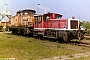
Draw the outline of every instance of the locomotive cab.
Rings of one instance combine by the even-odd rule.
[[[46,13],[48,14],[38,15],[34,15],[35,21],[34,27],[35,29],[40,28],[46,28],[50,26],[48,25],[50,21],[51,24],[50,20],[53,19],[58,19],[62,18],[62,15],[54,13]]]
[[[34,14],[37,13],[33,10],[29,10],[25,9],[27,10],[19,10],[16,15],[17,16],[19,16],[17,17],[22,19],[22,20],[18,22],[20,26],[33,26],[34,20]],[[18,20],[20,20],[19,18]]]

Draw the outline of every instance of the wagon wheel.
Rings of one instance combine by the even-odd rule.
[[[69,37],[67,32],[64,32],[63,35],[63,40],[65,41],[69,41]]]

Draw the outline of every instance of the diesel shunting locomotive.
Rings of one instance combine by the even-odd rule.
[[[34,23],[34,16],[36,12],[37,11],[33,10],[25,9],[26,10],[21,10],[17,11],[16,16],[12,16],[9,20],[9,30],[12,31],[13,34],[28,34],[33,32],[34,26],[33,27]]]

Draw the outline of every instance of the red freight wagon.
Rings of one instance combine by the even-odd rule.
[[[35,17],[34,26],[34,34],[33,32],[34,36],[41,35],[44,37],[51,38],[56,38],[54,39],[63,38],[64,41],[69,41],[73,39],[77,39],[81,40],[85,37],[84,36],[83,30],[80,29],[79,19],[77,19],[71,18],[73,19],[62,18],[62,15],[54,13],[46,13],[48,14],[38,15],[33,16]]]

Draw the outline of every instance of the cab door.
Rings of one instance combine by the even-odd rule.
[[[35,21],[34,28],[40,30],[43,28],[42,16],[41,15],[39,16],[35,16]]]

